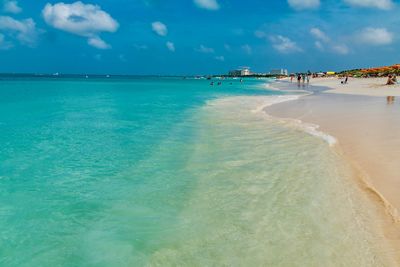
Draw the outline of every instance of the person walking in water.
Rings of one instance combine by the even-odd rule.
[[[306,78],[307,80],[307,87],[309,85],[310,81],[310,74],[307,74]]]
[[[306,75],[303,73],[302,75],[303,87],[305,86],[306,79]]]

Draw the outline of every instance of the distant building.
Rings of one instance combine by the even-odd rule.
[[[252,74],[249,67],[243,67],[243,68],[235,70],[233,70],[229,72],[229,76],[247,76],[252,75]]]
[[[241,76],[241,70],[232,70],[230,71],[229,72],[229,76],[235,77],[240,76]]]
[[[250,68],[246,67],[244,67],[241,71],[241,76],[247,76],[251,75],[251,73]]]
[[[283,75],[287,76],[288,74],[288,70],[286,69],[274,69],[272,70],[271,70],[270,74],[273,75]]]

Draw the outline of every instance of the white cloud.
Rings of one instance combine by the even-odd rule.
[[[13,35],[15,34],[16,39],[20,41],[23,45],[33,46],[36,42],[38,34],[35,22],[31,18],[23,20],[17,20],[11,17],[7,16],[0,16],[0,29]]]
[[[198,52],[208,54],[213,53],[216,51],[212,48],[210,48],[203,45],[200,45],[200,47],[194,50]]]
[[[287,0],[290,7],[296,10],[301,11],[299,10],[315,9],[319,8],[320,4],[320,0]]]
[[[111,17],[108,13],[102,10],[99,6],[90,4],[85,4],[79,1],[71,4],[66,4],[61,2],[53,5],[49,3],[43,9],[42,14],[47,24],[57,29],[88,38],[88,44],[100,49],[110,48],[110,46],[98,36],[102,32],[108,32],[112,33],[116,31],[119,26],[118,22]]]
[[[367,27],[362,30],[357,36],[357,41],[362,43],[364,44],[376,46],[384,45],[388,45],[392,43],[394,38],[392,33],[390,32],[385,28],[379,28]]]
[[[217,1],[218,0],[194,0],[194,2],[196,5],[197,6],[204,9],[213,10],[217,10],[221,7],[220,6]]]
[[[88,43],[89,45],[99,49],[109,49],[112,47],[103,40],[97,36],[96,36],[88,39]]]
[[[168,41],[166,44],[167,47],[169,51],[174,52],[175,52],[176,48],[175,50],[175,46],[174,43]]]
[[[349,53],[349,48],[344,44],[340,44],[334,43],[328,35],[324,32],[318,28],[313,28],[310,30],[310,34],[317,40],[313,43],[317,49],[321,51],[327,51],[332,52],[336,54],[344,55]]]
[[[315,38],[323,42],[329,42],[330,40],[330,39],[324,32],[317,28],[312,28],[310,31],[311,35]]]
[[[285,54],[297,52],[301,52],[303,51],[295,42],[284,36],[280,35],[275,35],[277,36],[270,36],[269,38],[272,43],[273,48],[279,52]]]
[[[157,34],[161,36],[166,36],[168,33],[168,29],[166,25],[159,21],[157,21],[152,23],[152,30]]]
[[[252,50],[251,46],[250,46],[247,44],[246,44],[241,47],[244,52],[249,55],[252,54]]]
[[[349,53],[349,48],[344,44],[336,44],[338,45],[333,45],[332,48],[333,52],[337,54],[344,55],[345,55]]]
[[[384,10],[388,10],[394,7],[394,2],[391,0],[344,0],[344,2],[351,6],[367,8],[376,8]]]
[[[225,61],[225,57],[223,56],[216,56],[215,59],[219,61],[224,62]]]
[[[3,11],[8,13],[17,14],[22,12],[22,8],[20,7],[19,6],[17,1],[15,0],[5,0],[4,2]]]
[[[325,50],[325,48],[321,41],[315,41],[314,46],[315,44],[315,46],[318,50],[323,51]]]

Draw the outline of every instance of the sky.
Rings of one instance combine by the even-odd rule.
[[[338,70],[395,64],[400,62],[399,44],[400,20],[400,3],[393,0],[187,0],[84,0],[80,1],[26,0],[0,0],[0,73],[63,73],[163,75],[221,74],[247,65],[255,72],[266,72],[278,68],[287,68],[290,72]]]

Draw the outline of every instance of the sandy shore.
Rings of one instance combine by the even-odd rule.
[[[400,222],[400,95],[400,85],[392,86],[382,86],[386,79],[350,79],[348,85],[342,85],[337,78],[321,79],[312,80],[309,89],[315,93],[294,101],[271,106],[266,109],[267,113],[277,117],[298,119],[304,122],[319,125],[321,130],[337,138],[340,149],[344,154],[361,172],[363,181],[368,189],[372,191],[383,204],[391,219],[391,226],[386,229],[385,236],[395,244],[395,250],[396,258],[400,259],[400,234],[399,230]],[[287,90],[298,90],[296,82],[292,84],[287,81],[274,83],[272,87]],[[386,98],[393,95],[395,98]]]
[[[336,94],[357,95],[370,96],[386,96],[400,96],[400,84],[388,86],[386,86],[387,78],[366,78],[362,79],[358,78],[349,78],[348,84],[340,84],[343,79],[335,78],[319,78],[315,79],[312,79],[310,84],[313,86],[325,87],[330,89],[325,93]],[[278,82],[277,86],[280,87],[284,86],[288,86],[288,80],[286,79],[281,83]],[[294,81],[289,87],[294,90],[297,89],[297,85]]]

